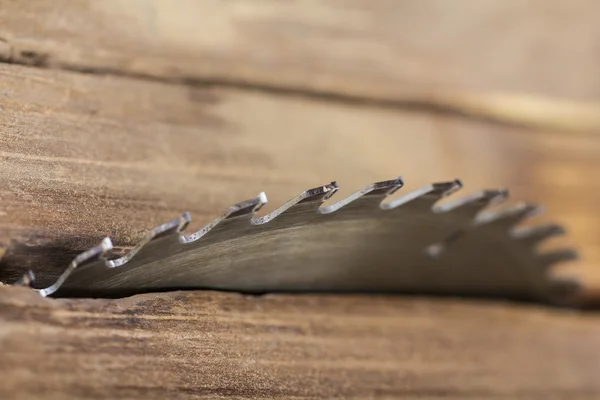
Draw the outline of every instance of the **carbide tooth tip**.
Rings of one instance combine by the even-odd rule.
[[[176,232],[180,232],[184,228],[186,227],[189,222],[185,220],[185,214],[181,216],[167,222],[156,227],[150,231],[145,240],[146,241],[157,240],[155,239],[161,238]]]
[[[329,198],[336,192],[339,190],[339,187],[335,181],[329,184],[321,186],[307,190],[300,195],[299,195],[302,199],[298,202],[326,201]]]
[[[478,202],[481,206],[485,207],[498,204],[506,201],[509,197],[509,191],[506,189],[494,189],[490,190],[484,190],[479,193],[478,199],[473,201]]]
[[[237,217],[242,216],[250,216],[262,208],[268,202],[267,197],[265,192],[261,192],[257,197],[238,203],[230,207],[226,217],[228,219]]]
[[[186,213],[182,214],[181,219],[185,222],[189,223],[193,220],[192,219],[190,212],[184,212]]]
[[[521,203],[499,210],[481,213],[476,217],[476,224],[480,225],[483,224],[504,224],[508,227],[516,224],[523,220],[542,214],[544,210],[542,206],[534,204],[524,203]]]
[[[113,244],[110,238],[109,237],[105,237],[101,242],[100,247],[102,250],[102,252],[107,252],[113,249]]]
[[[267,204],[268,201],[267,196],[265,192],[260,192],[258,196],[259,202],[262,205]]]
[[[447,196],[461,189],[463,185],[460,180],[456,179],[456,180],[448,182],[435,183],[431,184],[431,189],[427,195]]]
[[[479,192],[473,195],[473,201],[479,201],[480,203],[493,204],[506,200],[508,198],[509,194],[507,189],[487,189]]]
[[[392,180],[382,181],[374,183],[368,187],[366,187],[370,190],[363,195],[387,195],[392,194],[403,186],[404,186],[404,182],[401,176],[400,176]]]
[[[324,189],[326,189],[326,193],[327,192],[323,200],[326,200],[330,198],[339,190],[339,186],[336,181],[333,181],[329,184],[324,186]]]
[[[100,243],[100,244],[78,255],[74,259],[71,264],[75,266],[81,265],[85,263],[96,261],[98,259],[103,257],[108,251],[112,250],[113,246],[112,242],[109,237],[105,237]]]
[[[191,222],[192,220],[191,215],[189,212],[185,212],[180,218],[180,223],[178,228],[177,231],[180,232],[184,231]]]

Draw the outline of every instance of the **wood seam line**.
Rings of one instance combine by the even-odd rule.
[[[15,47],[7,40],[0,37],[0,63],[19,65],[47,69],[55,69],[93,75],[106,75],[196,87],[218,87],[294,97],[299,97],[352,105],[443,114],[534,129],[544,129],[553,131],[600,135],[600,102],[582,102],[551,98],[520,93],[477,93],[442,91],[434,94],[426,93],[409,98],[399,98],[387,96],[377,97],[362,93],[345,93],[334,90],[325,90],[308,86],[280,85],[267,82],[252,82],[241,79],[231,79],[220,77],[176,77],[172,78],[111,68],[104,68],[73,64],[52,60],[51,54],[40,51],[15,51]]]

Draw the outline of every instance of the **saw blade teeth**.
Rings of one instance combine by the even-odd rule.
[[[494,225],[508,230],[513,229],[516,225],[524,220],[541,214],[544,210],[542,206],[534,204],[522,203],[506,207],[504,209],[481,213],[476,217],[475,224],[478,225]]]
[[[432,196],[437,196],[440,198],[448,196],[460,190],[463,186],[462,182],[458,179],[453,180],[455,181],[436,183],[431,184],[432,190],[428,194]]]
[[[510,233],[512,237],[520,242],[532,247],[537,245],[547,239],[566,234],[566,230],[562,226],[555,224],[545,224],[547,225],[542,225],[527,227],[518,227],[513,229]]]
[[[366,187],[360,191],[363,196],[380,196],[384,197],[392,194],[404,186],[404,181],[400,175],[398,178],[391,180],[377,182],[370,185]]]
[[[305,191],[297,197],[298,203],[317,202],[321,203],[330,198],[340,189],[336,181],[334,181],[329,184],[321,186]]]
[[[426,208],[431,209],[437,201],[444,197],[456,192],[462,188],[462,184],[459,179],[449,182],[433,183],[411,192],[395,200],[381,204],[381,208],[388,210],[398,208],[401,206],[409,205],[413,207]],[[419,202],[415,202],[418,198]]]
[[[183,243],[190,243],[198,240],[216,227],[228,221],[241,220],[243,224],[250,224],[253,215],[268,202],[266,194],[262,191],[257,197],[238,203],[232,206],[223,214],[219,217],[211,221],[198,231],[189,235],[180,237],[180,241]]]
[[[400,189],[405,184],[401,176],[396,179],[378,182],[369,185],[334,204],[327,207],[323,207],[318,210],[322,214],[328,214],[341,209],[350,209],[353,205],[363,204],[366,202],[379,206],[381,202],[384,198]]]
[[[577,252],[572,249],[566,248],[542,253],[537,256],[537,258],[542,267],[546,269],[554,265],[555,264],[570,261],[577,260],[578,256]]]
[[[179,217],[169,221],[154,228],[149,232],[146,235],[143,240],[125,255],[122,257],[112,260],[107,261],[107,266],[111,268],[118,267],[126,263],[131,259],[144,247],[149,243],[153,241],[164,237],[170,235],[181,232],[188,226],[191,221],[191,216],[188,211]]]
[[[298,211],[303,211],[312,209],[316,211],[322,204],[326,200],[335,194],[339,189],[338,184],[334,181],[329,184],[310,189],[303,192],[293,198],[277,209],[265,216],[252,220],[252,224],[257,225],[266,223],[282,215],[290,216]]]
[[[249,200],[244,201],[231,206],[224,216],[224,219],[230,219],[240,217],[250,217],[263,207],[268,201],[265,193],[261,192],[258,196]]]
[[[113,245],[111,240],[108,236],[102,240],[100,244],[78,255],[71,263],[71,265],[75,265],[77,267],[83,266],[83,265],[94,262],[103,257],[108,252],[113,249]]]
[[[18,281],[13,284],[15,286],[19,286],[32,287],[35,281],[35,277],[34,272],[30,270],[22,276]]]
[[[434,211],[440,213],[446,213],[450,212],[455,213],[459,213],[465,217],[470,219],[473,218],[483,210],[490,206],[498,204],[504,201],[508,198],[509,194],[508,190],[504,189],[499,189],[497,190],[483,190],[464,197],[459,198],[438,206],[434,206]]]
[[[76,269],[103,259],[108,252],[114,248],[110,239],[107,237],[102,240],[100,244],[80,254],[74,258],[66,269],[57,280],[56,282],[47,288],[38,290],[39,294],[44,297],[51,295],[59,289],[72,272]]]

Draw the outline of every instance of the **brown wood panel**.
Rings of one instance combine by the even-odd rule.
[[[600,397],[600,324],[597,316],[533,307],[443,300],[348,296],[293,296],[273,295],[258,297],[208,292],[179,292],[143,295],[117,300],[53,300],[40,298],[33,292],[20,288],[0,288],[1,397],[13,399],[54,399],[77,398],[103,399],[226,398],[255,399],[278,398],[350,398],[456,399],[473,398],[518,399],[591,399]]]
[[[600,3],[594,0],[550,1],[487,0],[455,3],[438,0],[389,1],[385,0],[317,1],[180,0],[175,7],[170,0],[46,1],[38,0],[24,1],[2,0],[0,4],[0,43],[0,56],[9,61],[29,64],[148,76],[155,78],[227,82],[237,85],[260,86],[296,91],[322,93],[405,102],[431,102],[441,104],[470,101],[454,96],[458,93],[521,93],[598,102],[600,98],[600,51],[600,29],[595,18],[600,12]]]
[[[266,191],[270,199],[265,214],[303,190],[337,179],[342,188],[337,200],[369,183],[403,174],[408,186],[397,195],[434,181],[462,178],[467,186],[459,196],[483,188],[510,187],[515,198],[543,202],[550,211],[546,219],[562,222],[570,229],[572,242],[581,250],[587,278],[598,282],[600,214],[597,209],[600,198],[600,143],[594,136],[570,136],[514,128],[441,115],[419,114],[236,89],[194,87],[1,64],[0,116],[0,242],[13,245],[4,259],[4,279],[16,277],[25,268],[52,270],[52,265],[61,270],[69,259],[107,234],[120,246],[134,245],[148,229],[190,210],[198,228],[216,216],[229,205]]]

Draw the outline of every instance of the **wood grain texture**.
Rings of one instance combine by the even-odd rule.
[[[476,304],[457,301],[350,296],[272,296],[256,297],[210,292],[179,292],[143,295],[117,300],[44,300],[25,288],[0,288],[0,342],[2,347],[0,397],[15,399],[39,398],[42,392],[45,399],[84,398],[94,399],[233,398],[345,398],[462,399],[466,398],[537,399],[590,399],[600,397],[600,325],[598,315],[586,315],[556,310],[489,303]]]
[[[486,0],[475,2],[449,3],[443,0],[415,0],[398,2],[385,0],[317,1],[180,0],[175,8],[169,0],[112,0],[100,2],[59,0],[51,2],[2,0],[0,4],[0,35],[4,43],[0,57],[13,62],[90,71],[138,75],[170,80],[207,81],[367,98],[401,101],[445,101],[444,96],[454,93],[516,92],[596,102],[600,100],[600,79],[597,73],[600,63],[600,30],[596,20],[600,4],[595,0],[551,1]]]
[[[271,211],[301,191],[336,179],[343,188],[337,200],[369,183],[403,174],[408,186],[397,196],[431,182],[462,178],[467,186],[460,195],[484,188],[510,187],[516,199],[544,202],[551,212],[547,219],[562,222],[571,230],[572,241],[582,251],[586,280],[599,281],[598,262],[600,182],[597,178],[600,167],[600,142],[592,136],[575,137],[525,130],[446,116],[420,114],[226,88],[203,88],[7,65],[0,65],[2,83],[0,122],[0,242],[11,247],[3,260],[3,279],[14,279],[26,269],[52,271],[50,279],[76,254],[108,235],[122,248],[135,244],[147,230],[189,210],[196,220],[190,231],[210,221],[229,205],[266,191],[271,202],[263,212]]]

